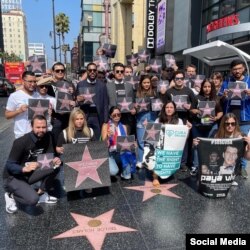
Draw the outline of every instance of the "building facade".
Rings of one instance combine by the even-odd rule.
[[[28,43],[28,56],[39,55],[45,55],[45,45],[42,43]]]
[[[2,13],[3,31],[4,44],[5,52],[11,53],[15,53],[18,56],[24,61],[26,61],[28,56],[27,30],[26,22],[26,18],[23,12],[19,10],[11,10],[8,12]]]
[[[110,12],[108,9],[108,16],[105,21],[105,9],[104,0],[81,0],[81,17],[80,34],[78,39],[79,49],[79,66],[86,66],[88,63],[93,61],[93,57],[96,53],[97,50],[100,46],[101,39],[105,31],[105,24],[106,22],[108,32],[110,35],[110,28],[109,24],[110,18]]]
[[[22,0],[1,0],[2,13],[3,12],[9,12],[11,10],[22,10]]]

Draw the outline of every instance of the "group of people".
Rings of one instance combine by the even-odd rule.
[[[76,84],[69,82],[65,79],[65,65],[59,62],[53,64],[51,76],[38,79],[33,72],[25,71],[22,76],[23,82],[22,88],[11,94],[7,102],[5,115],[7,119],[14,118],[14,132],[16,140],[14,142],[4,170],[4,177],[6,208],[7,213],[13,213],[17,211],[16,201],[28,205],[34,205],[41,202],[56,203],[58,199],[48,194],[51,184],[58,173],[62,164],[60,157],[64,152],[63,143],[85,143],[92,140],[101,140],[106,142],[109,158],[110,175],[116,176],[119,172],[123,179],[131,179],[137,168],[143,167],[144,142],[143,137],[147,123],[155,122],[164,124],[175,124],[188,126],[190,132],[184,148],[180,168],[183,172],[190,169],[190,175],[196,175],[199,168],[197,153],[194,149],[199,142],[198,137],[208,137],[225,138],[242,137],[246,142],[246,159],[250,158],[248,150],[250,141],[247,136],[250,128],[250,79],[245,74],[245,64],[240,60],[233,60],[230,66],[231,74],[230,78],[224,81],[221,73],[215,73],[209,78],[205,78],[199,87],[188,86],[197,73],[195,65],[188,65],[184,71],[179,70],[175,67],[162,67],[160,77],[153,74],[150,66],[147,66],[143,72],[134,72],[132,67],[117,63],[113,64],[112,78],[99,77],[96,63],[88,63],[84,79]],[[27,118],[28,99],[48,99],[50,104],[48,116],[35,115],[31,121]],[[137,152],[117,152],[117,136],[135,135],[137,146]],[[245,96],[236,101],[229,98],[228,82],[242,81],[246,83]],[[70,104],[72,111],[60,113],[56,108],[56,97],[61,90],[73,96]],[[146,98],[150,100],[158,99],[163,103],[160,111],[154,111],[150,108],[145,110],[139,109],[136,100]],[[53,167],[41,173],[37,160],[38,154],[54,153]],[[202,101],[215,101],[215,110],[214,115],[209,115],[205,118],[201,116],[201,110],[198,104]],[[125,73],[129,75],[140,75],[138,86],[124,80]],[[124,113],[118,100],[126,102],[127,98],[131,98],[133,106]],[[169,88],[156,88],[159,80],[169,81]],[[246,166],[247,162],[242,158],[242,169],[240,173],[243,177],[247,178]],[[157,175],[153,173],[153,186],[159,186],[160,182]],[[40,186],[35,191],[31,184],[38,182],[40,180]],[[185,102],[176,99],[177,96],[185,96]]]

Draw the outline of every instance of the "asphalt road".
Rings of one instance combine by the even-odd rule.
[[[6,105],[8,98],[6,97],[0,97],[0,133],[4,132],[7,128],[11,127],[12,123],[13,125],[13,120],[8,120],[4,117],[4,113],[5,111]]]

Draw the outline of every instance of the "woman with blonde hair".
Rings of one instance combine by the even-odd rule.
[[[67,128],[63,130],[59,136],[57,143],[56,151],[60,154],[63,154],[64,149],[63,149],[62,145],[68,143],[74,143],[72,144],[79,143],[85,143],[93,139],[94,134],[92,129],[88,127],[86,118],[85,114],[81,109],[77,108],[76,108],[71,111],[69,119],[69,124]]]

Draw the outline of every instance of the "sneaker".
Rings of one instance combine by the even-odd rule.
[[[14,199],[12,194],[6,192],[5,194],[6,208],[6,212],[11,214],[15,213],[18,209],[16,205],[16,203]]]
[[[51,196],[46,192],[45,192],[41,195],[40,195],[38,203],[42,203],[53,204],[57,203],[58,199],[55,197]]]
[[[238,183],[235,181],[233,181],[231,185],[234,186],[238,186]]]
[[[198,168],[196,167],[192,167],[190,171],[190,175],[192,176],[196,176],[198,172]]]
[[[183,166],[182,164],[180,168],[182,172],[187,172],[188,168],[185,164]]]
[[[136,165],[137,168],[142,168],[143,166],[141,162],[137,162]]]
[[[121,174],[121,178],[125,180],[130,180],[131,178],[131,174],[122,175],[124,174],[122,172]]]
[[[245,168],[242,168],[241,171],[241,176],[245,179],[247,179],[248,178],[248,174]]]

